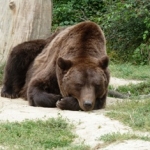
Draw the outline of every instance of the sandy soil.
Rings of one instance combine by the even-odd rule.
[[[68,119],[75,124],[76,127],[75,132],[78,136],[78,137],[74,142],[79,144],[83,142],[88,145],[90,145],[92,150],[146,150],[150,150],[150,142],[146,142],[141,140],[132,140],[124,141],[120,143],[115,143],[108,146],[104,148],[101,147],[103,141],[99,141],[98,138],[102,135],[109,133],[117,132],[124,133],[129,132],[133,132],[131,128],[123,125],[123,124],[118,121],[114,120],[112,120],[104,115],[105,111],[104,109],[89,112],[75,111],[63,111],[56,108],[52,108],[32,107],[28,105],[28,102],[21,99],[15,99],[13,100],[5,98],[0,97],[0,121],[22,121],[26,119],[32,119],[30,120],[41,119],[46,119],[52,117],[58,117],[56,116],[60,115],[63,117]],[[112,78],[110,84],[116,85],[129,84],[130,82],[134,83],[138,83],[135,81],[127,81],[122,79]],[[107,105],[110,105],[116,101],[118,100],[113,98],[108,98],[107,103]],[[150,136],[150,133],[146,133],[146,134]],[[139,134],[143,134],[145,133],[141,133]]]
[[[121,79],[114,77],[113,76],[110,80],[110,85],[112,85],[112,86],[117,88],[119,86],[133,84],[137,84],[143,81],[128,80]]]

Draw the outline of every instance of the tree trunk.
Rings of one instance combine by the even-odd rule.
[[[50,34],[52,15],[52,5],[51,0],[0,0],[0,63],[6,61],[8,54],[12,49],[12,48],[18,44],[28,40],[44,38],[48,37]]]

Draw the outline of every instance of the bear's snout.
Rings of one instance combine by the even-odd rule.
[[[83,103],[83,105],[85,109],[86,111],[87,109],[87,111],[92,109],[93,107],[93,102],[90,100],[85,100]]]

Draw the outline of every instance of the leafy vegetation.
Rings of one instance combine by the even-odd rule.
[[[149,12],[150,8],[150,4],[148,0],[142,1],[133,0],[129,0],[123,1],[116,0],[114,1],[108,1],[107,3],[108,7],[108,11],[107,12],[104,16],[106,22],[104,22],[104,26],[107,37],[108,42],[108,46],[110,50],[111,51],[115,51],[119,56],[120,60],[125,61],[132,61],[132,63],[137,64],[148,64],[150,61],[150,46],[149,41],[150,35],[149,31],[150,27],[150,16]]]
[[[53,19],[53,29],[59,26],[66,26],[74,24],[85,20],[89,20],[93,21],[97,23],[101,26],[104,31],[106,35],[108,44],[107,44],[109,55],[113,61],[119,60],[123,62],[128,61],[134,64],[138,64],[142,65],[146,64],[150,64],[150,12],[149,14],[150,9],[150,5],[149,0],[139,1],[141,0],[128,0],[124,1],[116,0],[81,0],[80,2],[76,0],[54,0]]]
[[[65,26],[72,25],[79,22],[87,20],[99,21],[100,18],[94,16],[100,16],[101,12],[103,12],[105,11],[104,2],[103,0],[79,0],[81,1],[75,0],[54,0],[53,3],[53,29],[54,29],[59,26]]]
[[[79,146],[75,146],[77,145],[72,146],[71,143],[75,137],[75,136],[71,131],[72,128],[73,130],[73,125],[68,124],[66,120],[61,118],[62,117],[55,118],[57,119],[52,118],[45,121],[38,120],[36,121],[30,121],[28,120],[20,123],[18,122],[14,122],[0,123],[0,129],[1,133],[0,140],[0,145],[5,147],[9,147],[9,149],[17,149],[21,150],[28,149],[36,150],[41,149],[39,150],[50,149],[54,149],[58,148],[64,149],[62,148],[68,147],[75,150],[79,147],[79,150],[83,150],[88,147],[83,145]]]

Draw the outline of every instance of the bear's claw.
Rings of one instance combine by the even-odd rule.
[[[19,94],[14,92],[10,90],[6,90],[5,88],[2,88],[1,93],[1,97],[5,97],[13,99],[16,98],[20,97],[19,96]]]
[[[56,102],[56,107],[63,110],[81,110],[80,106],[79,106],[78,102],[75,98],[71,97],[65,97],[61,99]]]

